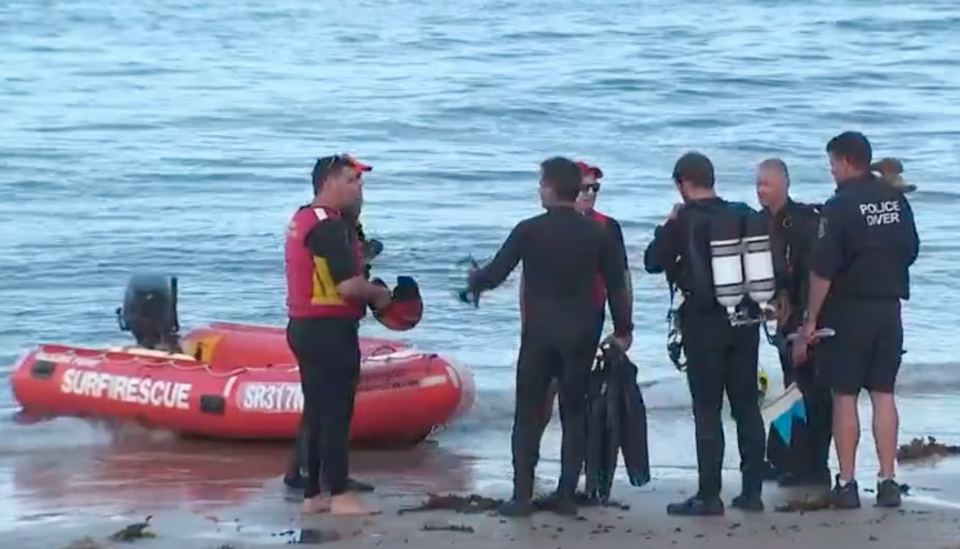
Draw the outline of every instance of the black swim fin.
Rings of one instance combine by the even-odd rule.
[[[651,479],[651,472],[649,454],[649,438],[647,420],[647,411],[642,393],[636,380],[638,368],[624,353],[617,365],[617,375],[621,389],[619,404],[621,412],[620,433],[620,446],[630,485],[637,487],[647,484]]]
[[[479,308],[481,292],[477,290],[471,290],[468,283],[466,288],[457,291],[458,300],[463,303],[471,305],[475,308]],[[469,281],[470,275],[475,271],[480,269],[480,265],[473,256],[469,256],[465,259],[457,262],[457,266],[468,265],[467,280]]]

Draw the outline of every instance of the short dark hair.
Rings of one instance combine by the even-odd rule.
[[[868,169],[872,160],[872,148],[870,143],[866,136],[859,132],[851,131],[846,131],[832,138],[826,145],[826,152],[835,157],[843,159],[856,168]]]
[[[686,181],[697,188],[710,189],[714,188],[715,182],[715,175],[713,165],[709,158],[701,153],[694,151],[686,153],[677,160],[673,172],[673,179],[678,184],[682,181]]]
[[[372,170],[372,167],[357,161],[353,156],[346,154],[338,154],[318,158],[312,170],[312,183],[315,192],[319,192],[327,178],[339,173],[344,168],[351,167],[361,172],[367,172]]]
[[[564,157],[553,157],[542,162],[540,166],[543,180],[548,182],[559,200],[574,202],[580,194],[582,177],[580,169],[574,161]]]
[[[787,183],[790,183],[790,178],[788,168],[785,162],[781,158],[777,157],[772,157],[762,161],[759,166],[761,168],[775,168],[781,171]]]

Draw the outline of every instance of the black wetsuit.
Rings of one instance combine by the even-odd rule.
[[[800,328],[807,305],[807,288],[812,248],[816,239],[820,206],[803,204],[790,200],[776,213],[765,211],[768,217],[775,270],[777,279],[779,318],[776,337],[785,388],[795,382],[805,397],[806,420],[794,422],[789,447],[776,429],[770,429],[767,446],[767,457],[772,467],[773,476],[781,485],[830,484],[828,461],[832,431],[832,399],[829,389],[816,379],[814,363],[815,353],[808,359],[809,363],[796,368],[792,365],[791,350],[786,337]]]
[[[516,383],[516,405],[512,438],[514,479],[514,501],[526,505],[532,497],[535,468],[539,457],[540,427],[544,395],[551,380],[559,377],[560,411],[563,433],[558,496],[573,499],[585,456],[587,379],[597,350],[597,308],[594,284],[598,273],[604,278],[615,331],[620,335],[632,334],[630,307],[623,266],[614,241],[596,221],[565,206],[548,208],[547,212],[519,223],[490,263],[470,275],[469,291],[491,290],[501,284],[522,260],[523,266],[525,321],[522,328]]]
[[[722,465],[725,445],[722,423],[723,396],[726,392],[737,428],[743,482],[742,493],[733,505],[756,508],[761,493],[764,465],[765,435],[757,394],[759,331],[757,324],[733,327],[724,308],[717,302],[712,277],[710,244],[717,225],[737,222],[753,211],[745,204],[732,204],[718,198],[690,201],[674,219],[657,228],[654,239],[645,252],[645,267],[648,273],[665,273],[685,296],[678,315],[687,362],[686,372],[693,405],[699,478],[699,489],[696,495],[685,502],[668,507],[668,512],[681,515],[718,514],[724,511],[720,498]]]

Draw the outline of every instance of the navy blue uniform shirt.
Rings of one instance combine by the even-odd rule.
[[[920,242],[910,205],[905,195],[899,190],[883,183],[870,174],[861,179],[840,184],[835,193],[823,206],[810,269],[821,277],[832,281],[830,297],[887,298],[909,299],[909,269],[918,256]]]

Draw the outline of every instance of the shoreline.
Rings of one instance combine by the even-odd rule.
[[[370,519],[299,518],[299,495],[285,490],[280,480],[290,449],[290,444],[241,444],[186,439],[137,427],[104,429],[103,425],[67,420],[39,423],[19,432],[0,453],[0,538],[18,548],[65,549],[74,540],[91,537],[106,547],[105,537],[149,515],[158,538],[137,541],[135,547],[202,549],[285,546],[304,529],[335,530],[344,538],[337,547],[388,547],[416,543],[431,548],[467,542],[473,547],[520,546],[615,549],[617,545],[643,543],[643,548],[699,546],[708,541],[718,549],[843,544],[853,547],[911,547],[960,549],[960,458],[936,458],[898,465],[898,479],[911,487],[902,512],[872,509],[872,477],[875,473],[869,414],[861,416],[862,437],[858,473],[865,508],[852,512],[777,513],[773,508],[804,493],[765,485],[766,513],[751,516],[732,509],[722,518],[668,518],[665,505],[690,495],[696,486],[693,427],[687,410],[662,410],[650,422],[652,482],[643,488],[632,488],[619,473],[612,497],[631,506],[630,511],[585,508],[581,522],[540,512],[529,521],[438,511],[397,516],[396,509],[422,504],[430,493],[471,494],[502,499],[510,494],[509,432],[498,429],[450,431],[414,448],[396,451],[357,451],[352,454],[353,474],[378,486],[370,501],[385,513]],[[560,430],[555,421],[545,434],[537,488],[547,492],[558,474]],[[728,503],[739,487],[735,430],[731,422],[724,422],[727,442],[724,499]],[[916,434],[918,416],[910,415],[901,431],[902,443]],[[475,531],[423,531],[424,527],[444,528],[467,525]],[[957,440],[952,428],[935,433],[949,443]],[[942,401],[927,409],[947,412]]]
[[[960,547],[960,474],[928,468],[906,469],[899,479],[912,487],[900,510],[874,509],[870,483],[861,480],[862,509],[853,511],[778,512],[773,507],[814,493],[765,485],[766,513],[750,514],[728,508],[724,517],[679,518],[666,515],[665,506],[695,492],[696,478],[686,470],[655,469],[652,483],[636,489],[618,480],[613,497],[630,508],[581,508],[580,518],[559,517],[542,511],[527,519],[507,519],[487,514],[458,514],[448,510],[398,514],[398,510],[422,504],[427,498],[425,486],[381,483],[366,500],[384,514],[367,518],[300,517],[298,495],[285,489],[278,478],[271,479],[232,502],[206,502],[201,499],[163,506],[149,503],[149,490],[136,502],[130,500],[123,511],[92,506],[40,513],[0,529],[0,534],[11,547],[62,549],[79,539],[90,538],[105,547],[114,547],[106,539],[113,533],[152,514],[150,525],[157,538],[137,540],[135,547],[201,549],[285,546],[302,538],[335,540],[338,548],[390,547],[415,544],[429,549],[467,543],[473,548],[516,546],[616,549],[628,543],[646,548],[689,547],[740,548],[833,546],[911,548]],[[497,480],[477,491],[488,497],[507,497],[510,491],[509,481]],[[739,486],[738,473],[727,472],[723,497],[728,504]],[[464,495],[468,490],[450,490]]]
[[[643,543],[643,548],[705,546],[767,549],[788,546],[912,547],[960,549],[960,460],[951,457],[899,464],[898,479],[911,487],[902,512],[872,509],[872,477],[876,472],[868,404],[862,401],[862,435],[858,472],[864,509],[852,512],[775,513],[774,508],[803,493],[765,484],[766,513],[751,516],[732,509],[722,518],[668,518],[665,505],[690,495],[696,486],[693,425],[687,410],[659,410],[649,417],[653,482],[641,488],[630,487],[619,473],[612,497],[631,506],[629,512],[585,507],[581,521],[539,513],[527,521],[438,511],[397,516],[396,509],[422,504],[429,494],[471,494],[502,499],[510,494],[509,431],[498,429],[447,431],[410,450],[352,452],[352,473],[378,487],[369,501],[385,513],[370,519],[299,518],[299,495],[285,490],[280,479],[290,451],[290,444],[245,444],[185,439],[135,426],[106,428],[100,424],[64,419],[19,428],[0,453],[0,538],[18,548],[63,549],[76,540],[90,536],[106,548],[105,537],[149,515],[158,538],[137,541],[135,547],[202,549],[285,546],[306,528],[338,531],[338,547],[388,547],[417,543],[430,549],[466,543],[479,548],[507,545],[620,549],[619,545]],[[538,483],[539,491],[549,491],[559,471],[560,428],[555,421],[545,433]],[[728,504],[739,487],[735,427],[726,420],[725,500]],[[917,429],[930,425],[929,419],[912,413],[904,418],[901,443],[920,435]],[[949,409],[946,400],[932,400],[924,409],[947,421]],[[956,443],[956,432],[945,424],[931,434]],[[451,526],[469,526],[474,532],[445,531]]]

